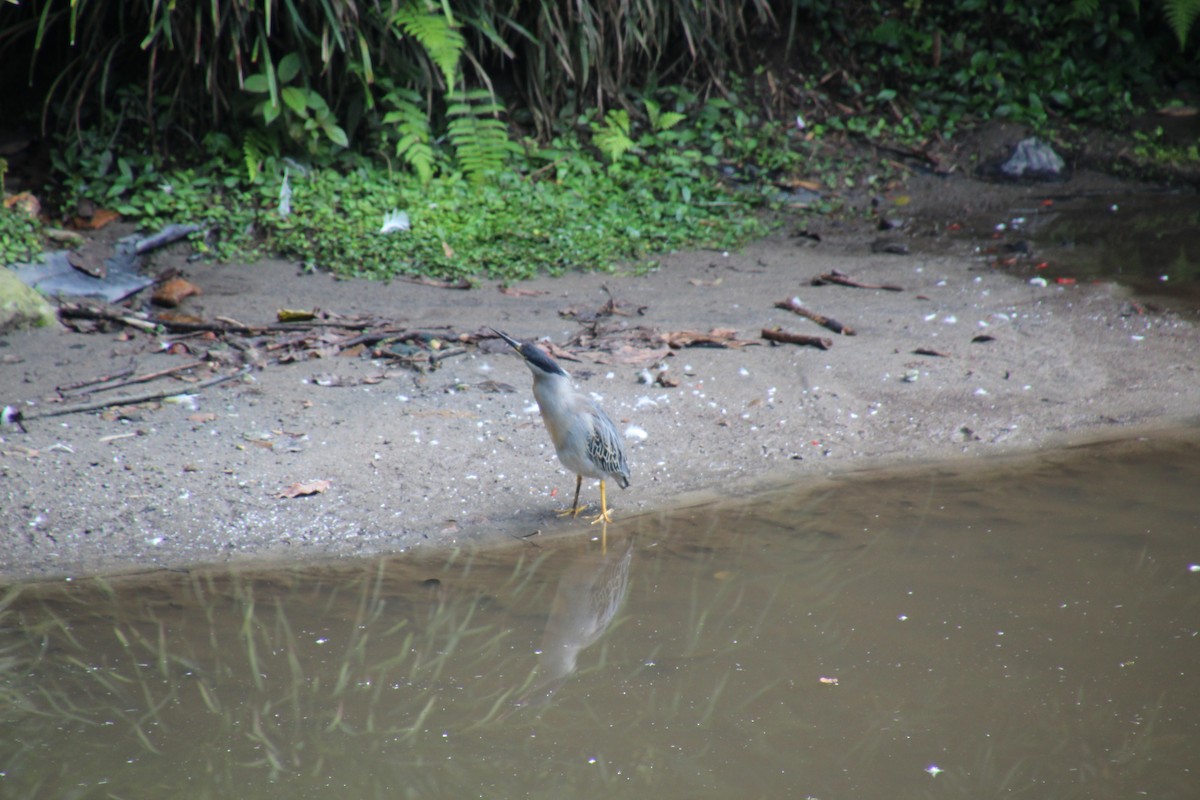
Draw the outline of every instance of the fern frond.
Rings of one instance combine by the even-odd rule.
[[[446,96],[449,102],[446,112],[448,119],[447,137],[454,149],[457,163],[471,181],[478,182],[484,179],[488,174],[502,169],[511,154],[520,150],[519,146],[509,138],[507,127],[499,117],[504,109],[491,94],[483,90],[452,92]]]
[[[649,99],[643,100],[652,129],[655,133],[669,130],[686,119],[686,115],[681,113],[672,111],[662,112],[660,106],[656,101]]]
[[[600,151],[612,162],[616,162],[629,150],[633,148],[635,144],[630,135],[631,127],[628,111],[621,110],[611,110],[606,114],[604,124],[600,126],[594,126],[593,142]]]
[[[421,0],[411,0],[408,4],[397,10],[391,19],[392,25],[399,27],[404,33],[416,40],[443,74],[446,87],[452,87],[457,83],[458,64],[465,45],[465,40],[447,6],[443,13],[430,12]]]
[[[410,89],[396,89],[388,94],[388,99],[394,109],[385,115],[383,123],[395,125],[399,138],[396,145],[396,154],[415,171],[423,184],[427,184],[433,177],[435,165],[435,155],[432,145],[432,133],[428,114],[419,93]]]
[[[1169,24],[1179,41],[1181,49],[1185,47],[1187,39],[1196,20],[1200,13],[1200,0],[1165,0],[1163,10]]]

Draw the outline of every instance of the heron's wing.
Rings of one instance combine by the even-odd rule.
[[[592,432],[588,439],[587,448],[589,458],[606,473],[618,478],[622,487],[629,486],[629,472],[622,440],[613,422],[597,405],[593,404],[591,410],[593,418]]]

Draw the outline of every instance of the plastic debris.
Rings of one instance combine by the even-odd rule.
[[[279,193],[279,197],[278,212],[280,216],[285,218],[291,215],[291,207],[292,191],[289,180],[289,171],[285,169],[284,174]]]
[[[1050,145],[1035,137],[1030,137],[1019,142],[1010,157],[998,167],[999,173],[1004,177],[1021,180],[1065,180],[1065,162]]]
[[[382,226],[380,230],[380,234],[389,234],[395,232],[405,232],[411,230],[411,223],[407,212],[396,209],[385,215]]]
[[[71,250],[47,251],[41,263],[22,263],[13,265],[13,271],[23,283],[49,296],[63,295],[101,298],[110,303],[116,303],[152,284],[154,279],[140,274],[141,256],[151,251],[201,230],[202,225],[169,225],[156,234],[146,237],[134,235],[119,239],[114,254],[103,261],[103,269],[97,271],[102,277],[93,276],[80,271],[71,263]]]

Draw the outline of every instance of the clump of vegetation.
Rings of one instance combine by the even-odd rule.
[[[37,98],[44,129],[68,131],[55,150],[56,201],[66,210],[86,198],[148,225],[169,221],[203,221],[219,236],[197,243],[226,258],[271,250],[345,273],[385,276],[398,272],[515,277],[574,268],[602,269],[646,253],[688,245],[732,246],[763,229],[755,214],[785,187],[799,185],[835,190],[887,179],[878,160],[830,162],[831,147],[852,140],[920,152],[983,120],[1008,119],[1053,134],[1080,124],[1116,125],[1198,69],[1184,48],[1198,2],[1169,0],[1161,17],[1119,0],[1077,0],[1069,4],[960,2],[936,5],[915,0],[718,0],[698,6],[690,0],[631,5],[611,0],[561,4],[504,0],[401,0],[389,6],[342,0],[317,3],[243,0],[97,2],[17,7],[14,24],[0,32],[0,53],[29,63],[25,85],[0,75],[0,100],[19,94]],[[407,213],[410,229],[382,235],[383,215],[395,210]],[[54,43],[74,41],[69,54]]]
[[[41,225],[36,218],[22,212],[0,206],[0,265],[5,264],[36,261],[42,251]]]
[[[170,222],[202,222],[219,236],[196,244],[225,259],[272,251],[338,273],[382,277],[407,272],[456,277],[478,275],[514,279],[575,268],[610,269],[618,262],[686,246],[732,247],[766,230],[753,212],[766,201],[761,183],[737,187],[721,181],[721,166],[731,164],[750,147],[787,152],[785,131],[777,127],[757,127],[750,138],[736,126],[742,116],[665,111],[658,101],[637,102],[638,119],[622,110],[619,125],[585,115],[576,121],[586,136],[567,130],[544,144],[527,139],[507,151],[499,165],[464,162],[453,144],[430,145],[427,171],[410,169],[396,161],[343,150],[305,158],[244,153],[226,134],[211,134],[204,142],[205,157],[193,166],[175,167],[149,153],[116,155],[99,140],[59,155],[66,196],[87,197],[149,226]],[[694,106],[696,99],[682,90],[659,93],[674,109]],[[406,229],[382,232],[384,218],[401,210],[409,221]],[[797,157],[789,155],[778,163],[788,167]]]

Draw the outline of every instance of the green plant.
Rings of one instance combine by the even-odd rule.
[[[322,96],[301,81],[296,85],[292,84],[301,76],[302,60],[296,52],[284,56],[276,67],[269,59],[265,60],[262,71],[245,77],[244,87],[247,92],[258,95],[265,95],[254,107],[254,115],[262,120],[268,130],[276,121],[280,122],[289,139],[304,146],[310,154],[317,154],[325,141],[342,148],[350,145],[347,136]]]
[[[414,170],[422,183],[427,184],[433,177],[437,159],[433,146],[433,131],[428,110],[419,93],[412,89],[397,87],[389,82],[380,81],[387,90],[382,102],[389,109],[383,118],[384,126],[393,126],[398,137],[395,143],[395,153]]]
[[[1197,17],[1200,16],[1200,0],[1163,0],[1163,13],[1168,22],[1178,39],[1181,50],[1185,47],[1188,37]],[[1091,0],[1087,2],[1077,0],[1077,4],[1087,7],[1094,13],[1095,9],[1094,4],[1099,0]]]
[[[35,261],[41,257],[43,247],[42,240],[42,225],[36,217],[8,207],[0,206],[0,269],[9,264]]]
[[[603,123],[592,123],[593,142],[605,157],[614,163],[620,160],[625,153],[634,148],[635,143],[632,137],[632,128],[629,112],[623,109],[615,109],[607,111]]]
[[[477,183],[502,169],[509,155],[521,152],[521,148],[510,139],[506,125],[500,117],[504,109],[487,90],[464,90],[447,94],[448,106],[445,113],[448,118],[447,137],[454,149],[457,163],[472,180]]]

